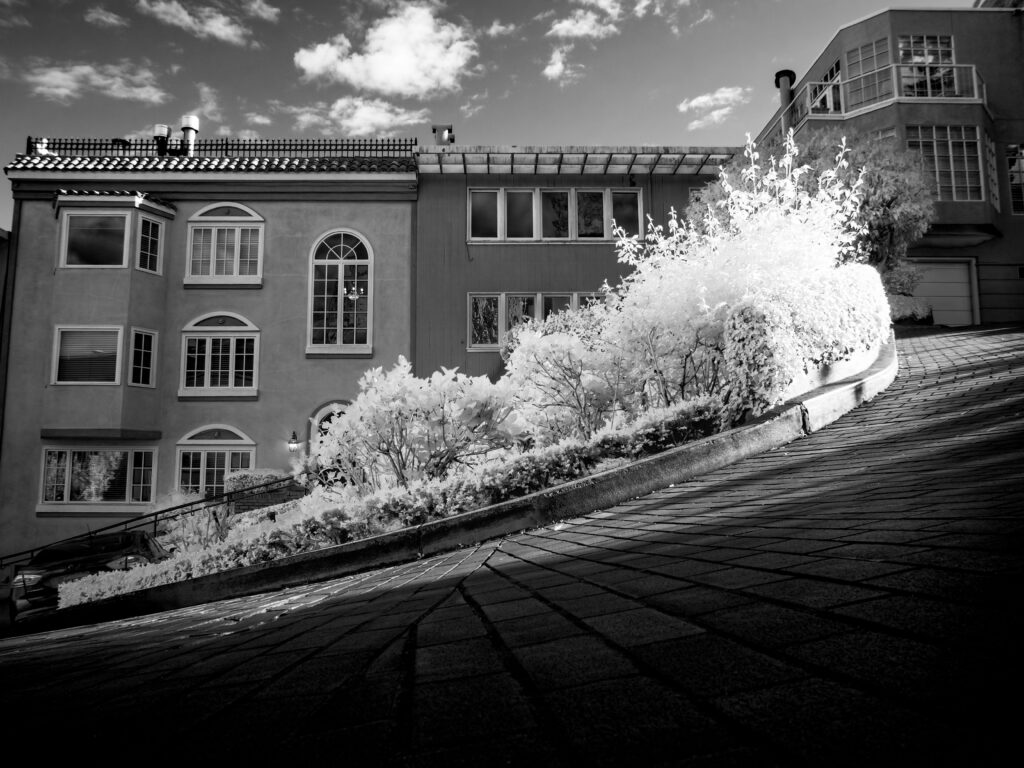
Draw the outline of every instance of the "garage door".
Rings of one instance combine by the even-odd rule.
[[[958,326],[971,325],[975,323],[970,263],[966,262],[928,262],[914,260],[924,277],[914,291],[914,296],[928,299],[932,307],[934,325]]]

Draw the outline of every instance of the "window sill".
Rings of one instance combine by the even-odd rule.
[[[372,347],[364,345],[356,346],[355,345],[346,347],[335,345],[307,345],[305,352],[306,358],[325,358],[325,359],[336,358],[369,359],[373,357]]]
[[[78,518],[86,517],[93,518],[117,518],[132,519],[153,510],[153,503],[145,502],[132,503],[118,502],[94,503],[88,504],[72,503],[39,503],[36,507],[36,517],[45,518],[71,517]]]
[[[475,346],[477,347],[467,347],[465,351],[472,353],[499,353],[501,349],[497,346],[489,347]]]
[[[467,240],[467,245],[475,246],[480,245],[515,245],[548,246],[553,245],[564,246],[606,244],[614,245],[618,240],[611,238],[592,238],[571,240],[567,238],[558,239],[520,240],[516,239],[507,240],[490,239],[486,240],[472,239]]]
[[[259,399],[259,393],[255,390],[235,390],[231,389],[219,390],[178,390],[178,401],[255,401]]]
[[[199,280],[186,278],[183,284],[184,289],[241,289],[245,290],[262,288],[262,278],[257,278],[250,280]]]

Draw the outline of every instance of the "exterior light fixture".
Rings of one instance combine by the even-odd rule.
[[[299,440],[295,431],[293,430],[287,444],[289,452],[295,452],[299,449],[300,445]]]

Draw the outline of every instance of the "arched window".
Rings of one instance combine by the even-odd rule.
[[[178,396],[219,397],[256,396],[258,388],[259,350],[259,329],[242,316],[228,312],[206,314],[195,319],[183,328],[181,372]]]
[[[349,230],[338,230],[329,233],[319,240],[312,252],[308,353],[369,353],[372,348],[372,319],[373,297],[372,252],[369,245],[361,236]]]
[[[190,218],[188,228],[188,267],[185,283],[260,284],[262,275],[264,219],[252,209],[238,203],[216,203],[203,208]]]
[[[180,490],[186,493],[197,493],[206,497],[224,494],[224,476],[226,472],[254,468],[255,443],[236,427],[220,424],[210,424],[194,430],[183,437],[178,443],[177,477]]]
[[[345,412],[350,403],[346,401],[333,401],[322,406],[314,413],[310,420],[310,436],[313,441],[325,434],[332,420],[337,416]]]

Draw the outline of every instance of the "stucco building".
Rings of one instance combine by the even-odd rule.
[[[358,379],[369,367],[393,365],[401,354],[421,376],[446,365],[474,375],[501,373],[499,341],[509,326],[594,299],[606,279],[614,283],[623,270],[616,260],[612,220],[635,232],[649,213],[662,222],[670,206],[681,208],[736,150],[675,147],[564,148],[416,146],[415,140],[197,140],[195,118],[185,117],[180,139],[159,125],[153,140],[29,139],[27,149],[5,168],[15,200],[3,310],[4,383],[0,453],[0,553],[37,545],[159,508],[177,489],[211,496],[223,492],[225,472],[248,468],[289,468],[291,435],[302,445],[323,420],[358,394]]]
[[[760,143],[792,128],[798,145],[803,135],[823,126],[844,126],[873,141],[893,141],[919,154],[937,200],[935,225],[909,254],[921,267],[925,277],[915,293],[931,301],[935,323],[949,325],[1024,321],[1024,16],[1017,2],[984,1],[962,9],[882,11],[844,26],[798,79],[790,69],[775,75],[781,105],[756,140]]]

